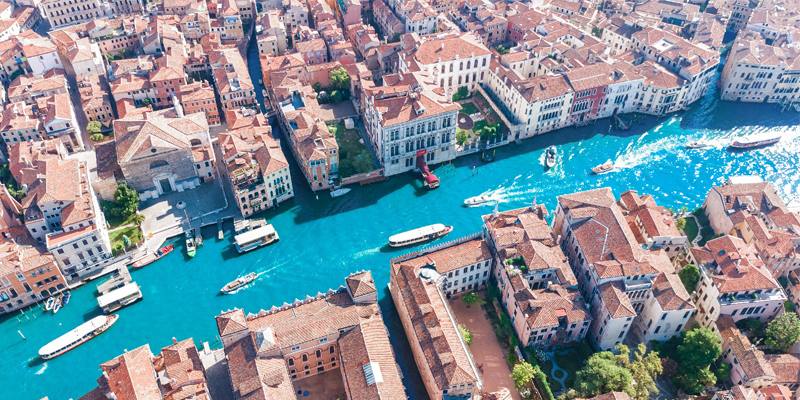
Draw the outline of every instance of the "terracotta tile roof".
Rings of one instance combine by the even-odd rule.
[[[479,39],[470,34],[463,34],[458,36],[453,37],[429,39],[421,43],[414,54],[414,58],[419,62],[423,64],[433,64],[441,62],[447,62],[459,59],[464,59],[474,57],[488,56],[492,53],[481,43]]]
[[[121,164],[143,156],[149,156],[151,148],[162,147],[187,150],[192,148],[191,141],[195,139],[201,140],[201,146],[208,147],[207,138],[209,130],[207,121],[203,112],[193,113],[179,118],[171,108],[159,111],[153,112],[146,112],[140,115],[129,115],[122,119],[114,120],[114,128],[118,159]]]
[[[425,266],[434,266],[438,273],[445,275],[449,272],[471,265],[481,262],[490,261],[492,257],[487,243],[481,239],[475,239],[426,253],[417,257],[402,261],[400,265],[415,268],[419,268]]]
[[[780,289],[779,285],[765,267],[763,262],[758,256],[754,248],[737,237],[726,235],[707,242],[705,246],[701,248],[696,247],[691,250],[697,261],[703,264],[715,266],[716,271],[712,271],[711,279],[719,289],[721,294],[758,290],[765,290]]]
[[[395,359],[392,347],[389,341],[387,331],[381,318],[376,318],[363,321],[354,329],[344,334],[338,341],[342,362],[342,375],[346,384],[348,393],[348,400],[388,400],[392,399],[403,400],[407,398],[401,378],[400,371]]]
[[[723,352],[730,350],[732,354],[738,362],[737,367],[744,373],[745,382],[756,379],[763,378],[775,378],[776,374],[772,367],[771,363],[766,360],[764,353],[751,344],[748,338],[739,331],[730,317],[722,316],[718,322],[718,326],[722,340]]]
[[[555,235],[545,219],[548,213],[542,204],[528,207],[482,216],[484,223],[492,238],[495,247],[504,259],[514,258],[519,256],[523,257],[526,267],[530,270],[538,270],[552,268],[556,269],[560,283],[567,286],[576,284],[577,281],[565,255],[557,242]]]
[[[156,379],[156,373],[152,363],[152,354],[148,345],[144,345],[101,364],[104,375],[102,379],[109,391],[115,395],[117,400],[144,400],[161,399],[161,394]]]
[[[591,320],[591,316],[581,294],[576,290],[569,290],[559,285],[554,284],[545,289],[530,290],[526,284],[524,289],[516,292],[513,296],[524,316],[530,329],[537,329],[558,326],[563,317],[566,324],[576,324],[580,325],[587,321]]]
[[[617,282],[613,282],[600,285],[599,292],[600,298],[605,308],[614,319],[631,317],[635,317],[637,315],[635,310],[623,288],[621,283]]]
[[[791,386],[796,385],[800,382],[800,356],[793,354],[769,354],[765,356],[767,361],[770,365],[775,374],[775,384]]]
[[[558,201],[568,218],[572,220],[571,230],[588,263],[613,260],[619,262],[625,262],[642,261],[642,251],[614,198],[610,188],[603,188],[588,191],[559,196]]]
[[[161,381],[164,388],[163,400],[206,400],[210,399],[208,391],[204,369],[194,342],[191,337],[163,348],[160,354],[154,361],[155,368],[158,374],[168,378]]]
[[[355,297],[360,297],[372,293],[376,293],[376,287],[370,271],[365,271],[363,272],[349,275],[345,281],[352,296]]]
[[[657,276],[653,282],[652,293],[654,297],[659,304],[662,310],[670,311],[675,310],[686,310],[695,308],[692,302],[689,294],[677,274],[667,273],[662,273]]]
[[[667,208],[658,206],[652,196],[647,195],[641,196],[635,191],[629,190],[622,194],[618,203],[622,209],[625,215],[629,225],[640,243],[646,243],[645,238],[639,236],[638,222],[640,221],[646,233],[649,237],[667,236],[670,237],[679,237],[684,236],[677,228],[674,216]]]
[[[395,302],[402,313],[407,314],[412,326],[405,329],[409,340],[418,342],[423,354],[416,355],[425,361],[426,365],[417,365],[420,369],[427,366],[439,391],[449,387],[467,384],[477,385],[479,378],[468,350],[462,341],[454,321],[451,317],[444,299],[437,283],[423,278],[419,274],[420,268],[392,264],[391,281],[395,288],[392,295],[396,297]]]

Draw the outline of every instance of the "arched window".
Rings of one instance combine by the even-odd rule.
[[[289,366],[293,366],[294,365],[294,361],[293,358],[289,358],[288,360],[288,364]]]
[[[307,354],[303,354],[302,356],[302,360],[303,362],[307,362],[308,360],[308,356]]]
[[[150,163],[150,168],[151,170],[159,168],[168,165],[168,162],[164,160],[157,160]]]

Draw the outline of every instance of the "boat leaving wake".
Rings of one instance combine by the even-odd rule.
[[[624,169],[633,168],[646,163],[658,162],[666,156],[669,150],[675,148],[677,144],[674,139],[660,139],[640,146],[636,146],[633,142],[629,144],[623,153],[618,156],[613,162],[614,168],[612,172]]]
[[[47,362],[44,362],[40,368],[35,372],[35,375],[41,375],[47,370],[48,366]]]

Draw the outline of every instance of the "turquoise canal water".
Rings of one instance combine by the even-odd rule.
[[[41,364],[36,358],[38,347],[96,314],[95,283],[74,291],[71,303],[54,316],[35,308],[0,319],[0,398],[34,399],[47,395],[52,399],[77,398],[95,385],[101,362],[148,342],[155,353],[174,338],[193,337],[198,345],[205,341],[219,347],[214,318],[220,311],[242,306],[249,313],[340,286],[348,273],[369,268],[383,289],[388,281],[388,259],[410,250],[392,251],[383,245],[391,233],[437,222],[455,225],[449,240],[480,230],[480,216],[491,212],[491,207],[464,208],[461,204],[465,197],[491,192],[503,209],[525,206],[535,199],[553,209],[558,194],[609,186],[617,195],[628,188],[653,195],[658,203],[675,209],[700,205],[709,187],[735,174],[757,174],[771,181],[789,203],[799,204],[800,118],[797,113],[781,113],[774,106],[723,104],[712,93],[687,112],[662,119],[641,118],[629,132],[609,132],[606,121],[584,128],[562,130],[497,150],[495,162],[484,164],[473,155],[435,169],[443,184],[438,190],[427,192],[412,175],[395,177],[386,182],[355,189],[344,197],[332,199],[326,194],[312,195],[298,170],[293,170],[296,198],[265,215],[281,235],[280,243],[239,256],[232,248],[229,234],[220,242],[213,231],[205,231],[205,242],[194,259],[185,258],[182,243],[168,257],[132,274],[144,293],[144,300],[119,311],[120,319],[108,332],[59,358]],[[381,305],[412,396],[424,399],[387,291],[381,291]],[[782,141],[773,147],[745,153],[730,153],[724,148],[732,139],[777,132],[783,135]],[[219,288],[232,279],[251,270],[262,274],[252,286],[228,297],[218,295]],[[541,164],[544,147],[556,143],[562,161],[553,171],[545,172]],[[620,170],[601,176],[591,176],[588,169],[609,159],[614,160]],[[681,146],[689,140],[706,140],[714,146],[705,150],[687,150]]]

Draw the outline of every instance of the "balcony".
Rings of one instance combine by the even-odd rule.
[[[652,287],[652,279],[645,277],[644,278],[635,280],[625,280],[624,283],[625,288],[625,292],[628,292],[648,289]]]

